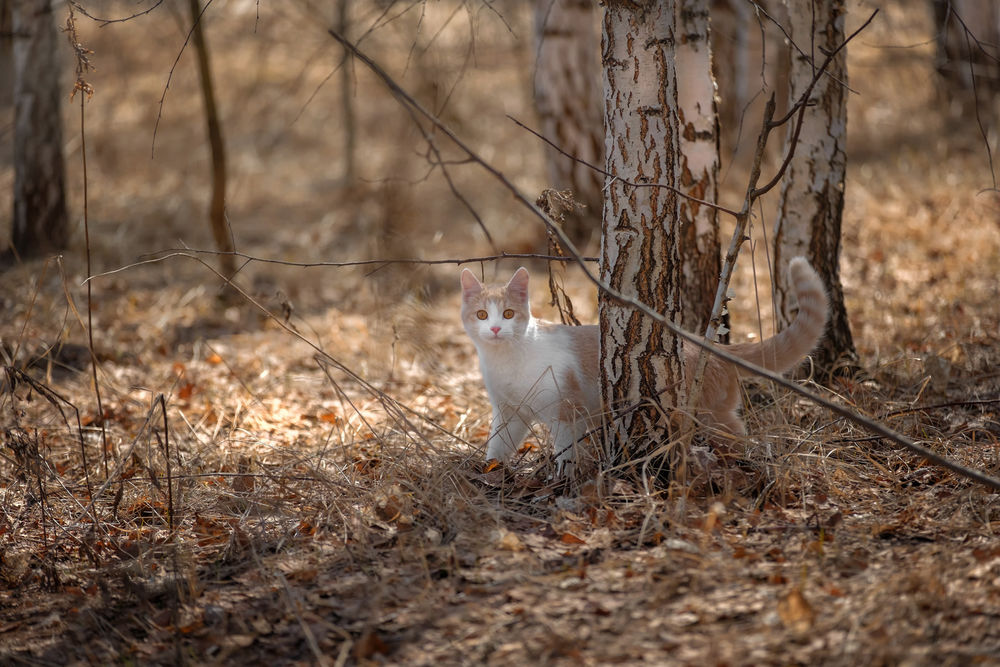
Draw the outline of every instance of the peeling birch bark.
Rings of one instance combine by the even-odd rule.
[[[676,193],[664,187],[628,187],[615,177],[638,183],[677,184],[676,154],[678,145],[676,73],[674,67],[674,1],[659,0],[643,2],[605,2],[602,50],[604,75],[607,179],[603,219],[601,279],[623,294],[636,298],[677,323],[680,318],[681,263],[679,254],[680,222],[676,214]],[[644,455],[668,440],[670,409],[683,403],[680,340],[664,326],[601,294],[599,300],[601,335],[601,375],[603,403],[609,411],[606,432],[611,453],[627,458]]]
[[[719,144],[719,127],[709,34],[709,4],[707,0],[679,0],[678,7],[676,61],[679,131],[679,185],[683,192],[695,198],[715,204],[718,198]],[[720,275],[721,251],[717,209],[678,196],[678,214],[682,225],[681,255],[684,291],[682,302],[682,325],[689,331],[704,332],[708,324]]]

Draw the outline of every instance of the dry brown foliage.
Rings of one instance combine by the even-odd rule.
[[[617,664],[959,664],[1000,662],[1000,496],[895,449],[799,398],[761,383],[747,384],[748,443],[737,472],[649,494],[631,479],[556,484],[541,434],[510,470],[484,468],[480,457],[490,415],[472,349],[458,322],[457,270],[444,265],[310,269],[252,262],[236,278],[246,297],[238,306],[221,299],[210,255],[130,266],[138,256],[174,247],[211,248],[205,210],[208,168],[195,70],[189,53],[181,59],[166,97],[153,160],[149,145],[166,74],[184,38],[183,14],[166,4],[148,15],[100,29],[78,17],[79,38],[92,52],[94,97],[87,104],[90,228],[97,274],[131,266],[93,281],[94,340],[105,413],[94,408],[79,246],[59,260],[18,265],[0,274],[0,353],[9,369],[0,379],[0,662],[7,664]],[[929,17],[892,2],[850,53],[851,123],[842,275],[858,348],[870,376],[821,390],[970,467],[1000,475],[1000,225],[981,138],[961,99],[941,94],[933,70]],[[359,153],[357,182],[339,182],[341,96],[331,73],[342,57],[312,5],[219,1],[205,16],[233,176],[227,210],[239,250],[258,256],[308,261],[398,257],[460,257],[491,252],[477,222],[428,160],[425,139],[365,70],[353,70]],[[545,188],[541,145],[502,115],[530,118],[528,15],[519,3],[502,3],[503,22],[483,4],[423,3],[391,21],[379,18],[384,3],[359,3],[352,39],[374,24],[365,48],[524,190],[535,195]],[[479,170],[450,164],[448,173],[504,249],[516,252],[544,249],[545,231]],[[733,336],[769,335],[766,258],[758,218],[755,255],[745,255],[734,282]],[[582,321],[595,321],[592,290],[568,267],[565,286]],[[76,210],[80,210],[79,142],[67,146]],[[728,173],[726,198],[740,197],[739,163]],[[0,167],[0,193],[10,193],[13,173],[8,161]]]

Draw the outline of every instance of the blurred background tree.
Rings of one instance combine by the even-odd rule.
[[[56,8],[62,8],[62,4],[53,0],[10,0],[12,49],[13,55],[13,100],[14,108],[13,157],[15,173],[10,254],[16,257],[40,256],[66,247],[69,231],[65,189],[65,174],[61,107],[64,91],[59,87],[63,62],[59,57],[64,51],[56,26]]]

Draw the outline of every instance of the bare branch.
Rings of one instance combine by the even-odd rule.
[[[154,125],[153,134],[151,142],[151,159],[155,154],[155,144],[158,128],[162,115],[166,96],[175,70],[186,48],[202,18],[214,0],[207,0],[197,17],[192,23],[192,27],[188,31],[184,41],[170,69],[169,74],[158,104],[158,112]]]
[[[103,18],[92,15],[76,0],[69,0],[69,5],[77,10],[84,16],[100,24],[100,27],[104,27],[110,24],[124,22],[149,14],[162,4],[163,0],[156,0],[154,4],[146,9],[125,17],[119,18]]]
[[[379,268],[390,265],[406,264],[419,265],[441,265],[450,264],[458,266],[466,264],[513,259],[534,259],[555,262],[598,262],[599,258],[590,256],[582,257],[572,257],[532,253],[513,253],[503,252],[493,255],[459,258],[421,259],[417,258],[354,260],[338,262],[300,262],[262,257],[236,251],[229,253],[214,250],[180,248],[165,250],[141,256],[139,261],[105,272],[91,276],[86,282],[97,278],[106,277],[148,264],[158,263],[174,257],[186,257],[194,259],[198,255],[215,255],[226,254],[246,260],[246,263],[263,263],[306,268],[329,267],[339,268],[359,266],[375,266]]]
[[[507,114],[506,117],[520,127],[538,138],[564,156],[587,167],[592,170],[606,177],[613,177],[619,182],[631,187],[638,188],[650,187],[669,190],[688,200],[730,215],[735,217],[740,214],[736,211],[725,207],[713,202],[697,198],[674,186],[657,182],[647,183],[639,183],[612,176],[609,172],[602,168],[567,152],[539,132],[529,127],[513,116]]]

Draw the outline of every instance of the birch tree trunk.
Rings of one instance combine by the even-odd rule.
[[[534,30],[536,42],[536,67],[534,75],[534,97],[543,135],[568,154],[598,166],[604,164],[604,128],[602,112],[602,92],[599,76],[599,47],[597,3],[592,0],[536,0],[534,11]],[[604,177],[598,172],[550,147],[546,147],[546,160],[550,187],[557,190],[571,190],[577,203],[582,204],[583,208],[567,214],[563,227],[574,242],[583,245],[598,235],[601,220]]]
[[[856,369],[858,361],[847,316],[839,274],[840,245],[846,164],[846,101],[847,87],[846,49],[842,49],[813,91],[813,105],[806,109],[798,145],[783,182],[774,234],[775,247],[774,262],[775,308],[780,329],[793,320],[793,289],[787,283],[787,262],[796,255],[806,256],[823,278],[830,297],[831,314],[824,337],[813,356],[823,375],[840,374]],[[845,0],[813,0],[810,6],[789,5],[791,37],[804,53],[792,49],[790,100],[797,100],[813,78],[815,62],[844,41]]]
[[[38,255],[64,248],[68,238],[68,219],[65,194],[65,176],[59,82],[58,35],[51,0],[16,0],[12,6],[12,23],[14,38],[14,163],[15,173],[12,238],[13,250],[20,256]]]
[[[674,63],[674,0],[622,1],[605,2],[602,51],[604,69],[607,183],[603,217],[601,278],[617,291],[642,302],[676,322],[680,319],[681,264],[679,254],[680,227],[675,193],[667,188],[626,186],[618,178],[637,183],[676,184],[677,120],[677,93]],[[599,296],[602,398],[609,413],[606,431],[610,453],[627,459],[647,453],[668,439],[670,410],[683,402],[679,339],[660,324],[603,294]]]
[[[678,0],[676,60],[679,131],[679,185],[682,191],[695,198],[712,203],[717,203],[719,159],[719,127],[709,34],[709,0]],[[721,251],[717,210],[683,197],[678,197],[678,213],[682,229],[681,256],[684,291],[681,314],[682,325],[690,331],[705,332],[709,320],[721,269]]]

